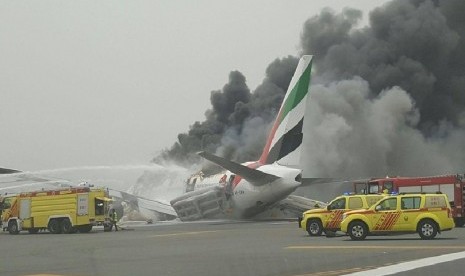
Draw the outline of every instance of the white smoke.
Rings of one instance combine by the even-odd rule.
[[[305,117],[303,163],[304,177],[352,177],[428,175],[464,172],[461,165],[465,164],[464,148],[465,132],[450,127],[445,122],[442,126],[442,137],[436,137],[425,139],[421,132],[416,128],[420,118],[414,102],[407,92],[398,87],[393,87],[385,90],[376,97],[371,99],[368,82],[360,78],[354,78],[349,80],[334,82],[326,86],[320,85],[313,86],[310,90],[310,100]]]
[[[147,170],[143,171],[127,190],[128,193],[150,199],[168,202],[172,199],[183,194],[185,191],[185,184],[187,179],[193,172],[198,171],[198,167],[187,169],[172,163],[166,163],[162,165],[156,165],[157,169]]]

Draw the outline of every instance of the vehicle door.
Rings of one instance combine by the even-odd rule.
[[[326,220],[326,224],[324,224],[324,228],[331,229],[340,228],[340,222],[342,221],[342,217],[343,213],[348,211],[346,208],[346,203],[347,201],[345,197],[341,197],[341,198],[335,200],[328,205],[327,210],[330,211]]]
[[[400,198],[400,203],[401,213],[400,218],[397,223],[399,227],[399,230],[404,231],[415,231],[416,227],[415,223],[416,217],[420,214],[420,210],[421,196],[405,196]]]
[[[369,215],[373,226],[373,231],[398,231],[399,229],[397,222],[400,216],[401,212],[398,207],[398,201],[397,197],[391,197],[383,200],[378,203],[375,207],[375,212]]]

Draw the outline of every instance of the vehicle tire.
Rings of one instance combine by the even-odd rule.
[[[426,240],[434,239],[438,232],[438,227],[436,223],[436,222],[431,219],[424,219],[419,222],[417,229],[418,233],[421,238],[421,239]]]
[[[73,232],[73,227],[69,219],[67,218],[66,218],[62,220],[61,225],[61,229],[62,233],[69,234]]]
[[[9,233],[15,235],[19,233],[19,230],[18,225],[16,221],[13,220],[8,223],[8,229]]]
[[[307,231],[310,236],[319,236],[321,235],[323,231],[323,227],[321,221],[318,219],[310,219],[307,223]]]
[[[49,232],[50,232],[54,234],[60,234],[62,230],[61,228],[60,221],[57,219],[51,219],[48,224],[48,228]]]
[[[355,221],[350,223],[348,229],[348,233],[352,240],[364,240],[366,237],[368,233],[368,228],[366,224],[364,222],[360,221]]]
[[[40,231],[39,230],[38,228],[30,228],[32,229],[28,229],[28,232],[31,234],[36,234]]]
[[[91,231],[92,229],[92,225],[88,224],[90,225],[82,225],[78,227],[79,232],[82,233],[87,233]]]

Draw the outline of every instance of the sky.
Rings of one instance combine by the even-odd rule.
[[[203,121],[206,110],[210,108],[210,92],[223,88],[231,71],[238,70],[246,77],[249,88],[253,91],[263,80],[266,68],[273,60],[290,55],[298,56],[302,26],[307,19],[317,14],[326,6],[338,11],[347,6],[363,10],[365,21],[369,11],[385,2],[380,0],[313,1],[200,1],[0,1],[0,167],[29,171],[88,166],[109,166],[146,164],[162,150],[172,146],[179,133],[186,132],[195,121]]]

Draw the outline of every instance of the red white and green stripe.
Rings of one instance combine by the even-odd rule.
[[[266,144],[259,161],[262,164],[270,164],[276,162],[282,165],[299,167],[300,161],[300,147],[302,143],[302,133],[303,121],[311,78],[312,56],[306,55],[301,58],[291,81],[277,117],[269,136]]]

